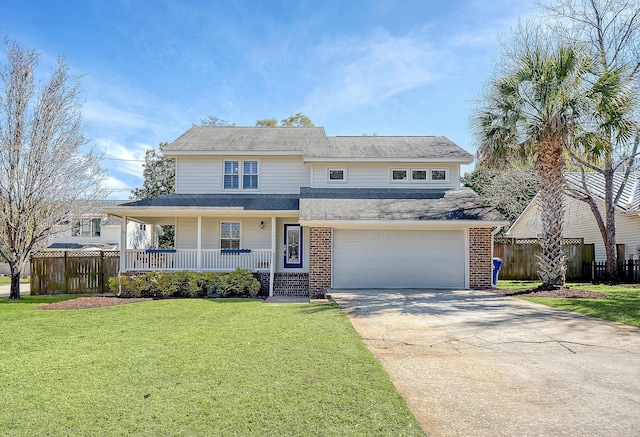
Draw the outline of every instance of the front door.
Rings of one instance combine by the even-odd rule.
[[[302,226],[295,224],[284,224],[284,244],[285,248],[284,265],[285,268],[302,268],[303,261],[302,258]]]

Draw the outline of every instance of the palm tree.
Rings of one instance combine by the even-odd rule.
[[[574,131],[589,103],[584,77],[591,67],[591,60],[577,47],[562,47],[550,49],[541,46],[531,47],[524,45],[522,50],[509,60],[506,73],[492,79],[486,93],[472,117],[472,126],[479,145],[477,154],[479,162],[490,163],[515,157],[533,159],[540,178],[540,199],[542,234],[540,241],[542,249],[538,272],[543,288],[550,289],[564,285],[566,263],[561,243],[564,212],[563,197],[565,183],[563,173],[565,163],[563,151],[568,145]]]

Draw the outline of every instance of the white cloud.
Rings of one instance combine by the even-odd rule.
[[[391,35],[383,29],[366,38],[351,38],[339,40],[317,48],[317,58],[326,64],[323,79],[307,99],[307,107],[311,107],[310,113],[341,111],[378,104],[383,101],[403,92],[437,82],[443,74],[437,61],[438,52],[429,41],[427,32],[417,32],[398,37]]]
[[[146,150],[153,147],[142,143],[134,143],[130,147],[109,139],[97,139],[95,142],[96,150],[104,154],[104,158],[113,160],[110,162],[117,162],[120,169],[128,174],[137,175],[141,175],[142,171],[142,162],[144,159]]]

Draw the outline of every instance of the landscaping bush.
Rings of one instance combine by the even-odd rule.
[[[183,297],[187,298],[202,297],[215,293],[225,297],[232,296],[242,297],[249,296],[255,299],[260,289],[260,283],[254,277],[251,272],[245,269],[236,269],[235,271],[227,273],[206,272],[202,273],[186,271],[172,272],[153,271],[142,274],[126,274],[110,278],[109,283],[111,292],[121,297]]]

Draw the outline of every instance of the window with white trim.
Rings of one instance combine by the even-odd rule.
[[[243,189],[258,189],[258,161],[243,161]]]
[[[405,169],[393,169],[391,170],[392,176],[392,181],[396,181],[397,182],[402,181],[406,181],[408,180],[407,176],[409,172]]]
[[[226,189],[246,189],[245,190],[258,189],[259,172],[258,165],[258,161],[254,160],[246,161],[229,160],[224,162],[223,177],[223,188]]]
[[[71,235],[75,237],[100,237],[101,233],[101,218],[92,219],[84,218],[74,222]]]
[[[425,169],[412,169],[411,174],[411,180],[413,181],[417,181],[422,182],[427,181],[427,170]]]
[[[224,189],[239,189],[239,161],[224,161]]]
[[[240,222],[221,222],[221,228],[220,249],[240,249]]]
[[[342,168],[329,168],[328,171],[328,181],[331,182],[342,182],[346,181],[346,170]]]
[[[430,173],[431,173],[431,179],[429,180],[436,182],[444,182],[448,181],[448,171],[445,169],[432,169]]]

